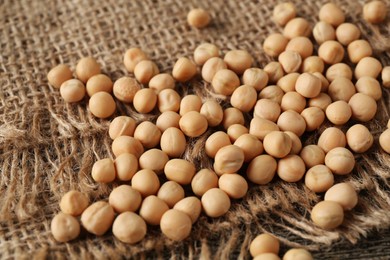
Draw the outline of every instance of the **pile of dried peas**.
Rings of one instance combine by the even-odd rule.
[[[68,103],[78,102],[89,96],[89,110],[96,118],[108,118],[116,112],[116,99],[129,105],[142,114],[152,113],[158,110],[160,114],[155,123],[145,121],[138,124],[132,117],[118,116],[111,121],[108,134],[113,141],[112,150],[116,159],[105,158],[94,163],[91,175],[96,182],[107,183],[117,180],[132,183],[114,187],[107,201],[89,202],[88,195],[72,190],[63,196],[60,203],[61,212],[54,217],[51,224],[52,234],[57,241],[66,242],[76,238],[80,233],[79,215],[83,227],[90,233],[102,235],[111,228],[115,237],[125,243],[137,243],[145,237],[148,225],[160,225],[161,231],[170,239],[181,241],[189,236],[192,226],[202,212],[213,218],[222,216],[230,209],[231,199],[242,199],[248,191],[248,181],[264,186],[277,175],[286,182],[297,182],[304,178],[305,185],[315,193],[325,193],[323,201],[313,207],[311,217],[314,224],[325,229],[335,229],[343,223],[344,211],[353,209],[358,201],[358,194],[349,183],[334,184],[334,175],[349,175],[355,167],[354,153],[365,153],[375,142],[368,128],[362,124],[355,124],[345,133],[338,128],[351,120],[364,123],[374,118],[377,110],[377,102],[382,96],[381,84],[377,79],[382,72],[382,85],[390,88],[390,67],[385,67],[372,56],[372,47],[366,40],[360,39],[361,31],[354,24],[346,23],[343,11],[333,3],[325,4],[319,11],[320,21],[312,28],[307,20],[296,16],[296,7],[291,3],[281,3],[274,8],[273,20],[284,28],[283,33],[273,33],[266,38],[263,44],[264,52],[278,60],[271,62],[262,69],[252,67],[254,58],[245,50],[229,50],[222,60],[218,46],[210,43],[203,43],[195,49],[193,60],[183,56],[177,60],[171,74],[159,72],[158,66],[139,48],[132,48],[126,51],[123,62],[127,70],[135,76],[123,76],[114,82],[101,72],[100,64],[92,57],[81,58],[76,67],[77,80],[68,66],[63,64],[54,67],[48,74],[49,85],[60,90],[61,97]],[[226,97],[232,107],[224,109],[216,99],[202,100],[199,96],[192,94],[181,97],[175,90],[175,82],[188,82],[196,76],[199,65],[203,81],[210,83],[215,94]],[[195,138],[216,127],[225,131],[216,131],[206,139],[205,152],[214,162],[213,169],[197,169],[193,163],[180,158],[187,147],[187,138]],[[261,234],[251,243],[250,252],[257,259],[278,259],[279,241],[270,234]],[[382,1],[374,1],[364,5],[363,14],[365,20],[372,23],[382,22],[386,15],[386,7]],[[187,21],[192,27],[203,28],[212,20],[206,10],[194,9],[188,14]],[[327,120],[336,126],[327,128],[320,136],[317,143],[302,147],[301,136],[318,128]],[[282,259],[311,259],[310,253],[303,249],[290,249]],[[379,144],[385,152],[390,153],[390,128],[380,135]],[[248,129],[245,125],[244,113],[254,113]],[[311,33],[318,46],[318,56],[313,55],[314,47],[310,37]],[[190,186],[195,196],[186,197],[184,185]],[[244,164],[248,164],[246,178],[239,173]],[[346,55],[351,63],[356,64],[355,70],[343,61]],[[167,181],[160,183],[162,174]]]

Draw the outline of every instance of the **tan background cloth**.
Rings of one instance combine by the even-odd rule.
[[[118,242],[111,233],[98,237],[83,232],[80,238],[70,243],[56,243],[50,233],[50,220],[59,211],[58,202],[62,195],[73,188],[88,193],[92,201],[106,198],[114,185],[102,185],[94,183],[90,176],[92,165],[97,159],[111,156],[111,142],[107,133],[108,121],[95,119],[86,109],[87,99],[77,104],[65,104],[57,91],[48,86],[46,75],[50,68],[60,63],[69,64],[73,70],[79,58],[90,55],[94,56],[102,66],[102,71],[114,80],[127,74],[122,63],[123,53],[130,47],[141,47],[158,65],[161,71],[169,72],[178,56],[191,56],[197,45],[203,42],[213,42],[223,51],[239,48],[248,50],[255,58],[257,66],[263,67],[271,59],[264,54],[261,45],[267,35],[282,30],[270,20],[275,2],[270,0],[250,1],[182,1],[178,0],[156,1],[107,0],[53,1],[1,0],[0,5],[0,220],[0,253],[3,258],[48,257],[116,258],[147,253],[147,257],[168,256],[187,257],[202,256],[206,258],[249,257],[248,244],[258,233],[269,231],[279,237],[284,245],[306,247],[321,255],[337,243],[346,246],[374,229],[390,227],[390,196],[389,191],[390,157],[378,148],[377,140],[388,119],[389,91],[384,91],[384,97],[379,103],[380,110],[375,120],[368,125],[375,137],[375,147],[365,154],[356,156],[357,162],[356,170],[350,176],[336,177],[336,181],[349,181],[360,191],[359,204],[352,212],[347,213],[343,226],[334,231],[324,231],[314,226],[309,219],[311,207],[322,198],[310,192],[301,183],[288,184],[276,178],[270,185],[251,187],[245,199],[233,202],[230,212],[224,217],[213,220],[202,216],[194,226],[190,238],[181,243],[173,243],[165,239],[157,227],[149,227],[148,235],[141,243],[131,246]],[[362,20],[360,3],[353,1],[336,1],[347,14],[347,21],[356,23],[375,49],[375,55],[385,64],[390,65],[389,33],[390,27],[389,18],[380,27],[369,25]],[[191,28],[186,24],[186,14],[193,7],[203,7],[211,12],[213,23],[202,31]],[[298,15],[307,18],[314,26],[319,8],[325,1],[296,1]],[[197,153],[210,130],[186,153],[186,157],[199,164],[205,160]],[[209,85],[192,82],[178,87],[191,92],[192,87],[210,89]],[[133,114],[130,107],[119,103],[117,115]],[[307,138],[306,143],[314,142],[318,136],[318,132]]]

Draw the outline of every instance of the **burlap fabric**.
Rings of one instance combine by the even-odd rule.
[[[0,207],[0,258],[112,258],[145,256],[149,258],[165,257],[204,258],[249,258],[248,244],[260,232],[273,232],[285,246],[305,246],[321,257],[326,256],[326,250],[332,250],[335,256],[334,244],[353,244],[372,230],[390,227],[390,195],[389,191],[390,157],[378,148],[377,140],[389,117],[389,91],[384,90],[384,97],[379,103],[380,108],[375,120],[367,125],[375,136],[375,145],[367,154],[356,156],[358,166],[350,176],[336,177],[336,181],[350,181],[360,193],[358,207],[346,215],[345,223],[336,231],[325,231],[314,226],[309,219],[312,206],[322,198],[306,189],[302,183],[288,184],[277,179],[265,186],[252,186],[244,199],[233,202],[230,212],[220,219],[208,219],[203,215],[194,226],[190,238],[180,243],[174,243],[164,238],[157,227],[150,227],[147,236],[140,244],[129,246],[117,241],[110,232],[100,238],[83,232],[78,240],[68,243],[56,243],[50,233],[50,220],[59,210],[58,202],[61,196],[72,188],[88,193],[92,201],[106,198],[113,186],[97,184],[89,177],[92,166],[97,159],[112,156],[110,140],[107,133],[108,121],[95,119],[86,108],[87,100],[77,104],[65,104],[57,91],[48,86],[46,75],[50,68],[59,63],[66,63],[74,67],[79,58],[89,55],[96,57],[104,70],[113,80],[127,74],[122,63],[123,54],[128,47],[139,46],[158,64],[161,71],[169,72],[178,56],[191,56],[196,46],[203,42],[213,42],[224,51],[239,48],[248,50],[256,59],[256,65],[261,67],[271,60],[263,52],[261,44],[267,35],[282,30],[270,19],[275,2],[270,0],[250,1],[182,1],[178,0],[156,1],[107,0],[103,1],[44,1],[0,0]],[[362,20],[360,3],[353,1],[336,1],[347,14],[347,21],[357,24],[374,48],[376,56],[385,64],[390,65],[389,21],[379,26],[369,25]],[[209,10],[213,18],[212,24],[204,30],[191,29],[186,22],[186,14],[191,8],[199,6]],[[307,18],[313,25],[317,20],[317,13],[324,1],[295,0],[299,15]],[[199,139],[191,140],[192,144],[184,156],[203,167],[211,164],[204,158],[203,143],[210,131]],[[208,95],[209,84],[192,82],[178,87],[186,91]],[[135,114],[129,106],[118,103],[118,114],[131,114],[139,120],[155,120],[153,116],[145,117]],[[306,136],[306,143],[314,142],[319,137],[317,133]],[[388,250],[380,249],[385,255]]]

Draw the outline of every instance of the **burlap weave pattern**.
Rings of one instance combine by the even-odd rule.
[[[271,60],[262,50],[261,45],[266,36],[281,29],[270,20],[274,4],[272,0],[248,1],[182,1],[178,0],[156,1],[109,0],[105,1],[82,0],[78,1],[27,1],[1,0],[0,5],[0,249],[1,258],[43,257],[58,258],[118,258],[122,256],[179,257],[227,258],[234,253],[236,257],[249,257],[248,244],[260,232],[271,231],[281,239],[282,243],[292,246],[301,245],[313,250],[326,248],[342,238],[353,242],[372,229],[390,227],[390,195],[389,191],[390,157],[379,150],[377,140],[389,117],[389,91],[385,90],[383,99],[379,103],[380,111],[372,122],[367,125],[374,135],[376,145],[367,154],[356,156],[358,166],[350,176],[336,178],[337,181],[350,181],[360,192],[359,203],[356,209],[346,215],[344,226],[334,231],[325,231],[314,226],[309,219],[311,207],[321,198],[308,190],[302,183],[288,184],[277,179],[267,186],[252,186],[244,200],[234,202],[229,214],[214,221],[202,216],[194,227],[190,238],[180,244],[165,240],[157,227],[150,227],[146,238],[137,245],[129,246],[119,242],[109,233],[99,238],[83,233],[80,238],[70,243],[60,244],[55,242],[50,233],[50,220],[59,210],[58,201],[66,191],[75,189],[88,193],[92,201],[106,198],[113,186],[97,184],[90,178],[90,170],[97,159],[112,156],[110,140],[107,133],[108,121],[95,119],[87,110],[87,99],[77,104],[65,104],[57,91],[48,86],[46,74],[55,64],[66,63],[74,67],[79,58],[89,55],[94,56],[102,66],[102,71],[114,80],[127,74],[122,63],[123,54],[128,47],[139,46],[158,64],[160,71],[169,72],[178,56],[191,56],[197,45],[203,42],[213,42],[223,51],[239,48],[246,49],[255,57],[256,65],[262,67]],[[360,3],[353,1],[336,1],[347,14],[347,21],[356,23],[373,46],[376,56],[386,65],[390,65],[390,21],[378,27],[369,25],[362,20]],[[212,25],[202,30],[191,29],[186,22],[186,14],[191,7],[208,8],[213,18]],[[185,157],[201,166],[207,166],[210,162],[204,158],[203,143],[211,131],[198,139],[192,140],[192,146],[186,152]],[[295,0],[299,15],[307,18],[313,25],[317,20],[318,10],[325,1],[313,1]],[[179,86],[181,92],[193,91],[209,96],[209,84],[193,82]],[[132,115],[138,120],[155,120],[154,116],[136,115],[129,106],[118,103],[118,114]],[[307,143],[314,142],[320,132],[307,136]]]

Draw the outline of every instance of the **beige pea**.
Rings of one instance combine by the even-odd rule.
[[[107,118],[114,114],[116,110],[116,104],[113,98],[109,93],[105,92],[98,92],[93,95],[89,100],[89,104],[88,105],[90,111],[95,117],[102,118]]]
[[[205,151],[206,153],[210,158],[214,158],[219,149],[220,149],[225,146],[230,145],[231,145],[230,137],[225,132],[221,131],[217,131],[210,135],[207,139],[205,143]]]
[[[224,174],[219,178],[218,185],[220,189],[226,192],[230,198],[234,199],[238,199],[242,198],[246,195],[248,188],[248,184],[246,180],[241,175],[234,173],[232,174]]]
[[[283,259],[284,260],[313,260],[313,258],[310,252],[305,249],[301,248],[294,248],[290,249],[284,254]]]
[[[160,188],[157,194],[157,197],[166,203],[170,209],[171,208],[174,207],[176,203],[183,199],[185,197],[185,193],[183,188],[181,185],[174,181],[166,181]]]
[[[242,111],[243,112],[248,112],[252,110],[257,100],[257,94],[256,90],[252,87],[248,85],[242,85],[234,90],[231,97],[230,102],[232,106]]]
[[[344,133],[339,129],[335,127],[329,127],[322,132],[318,140],[318,144],[317,145],[326,153],[327,153],[331,150],[337,147],[345,147],[346,145],[346,138]]]
[[[234,145],[228,145],[219,149],[215,156],[214,163],[214,170],[218,176],[225,174],[230,174],[238,172],[239,170],[242,166],[244,162],[244,154],[243,150],[239,147]]]
[[[112,231],[113,235],[119,240],[124,243],[133,244],[137,243],[142,240],[145,236],[147,232],[147,227],[145,221],[138,215],[132,212],[123,212],[117,216],[113,224]]]
[[[109,158],[104,158],[106,159],[102,159],[95,162],[92,168],[91,175],[94,180],[94,181],[102,183],[108,183],[114,181],[114,180],[116,176],[116,172],[115,167],[113,161]]]
[[[387,129],[383,132],[382,132],[379,138],[379,143],[381,147],[385,152],[390,154],[390,129]]]
[[[159,179],[157,175],[154,171],[148,169],[145,169],[138,171],[133,177],[131,181],[131,185],[133,189],[137,190],[143,197],[145,197],[156,194],[160,187],[160,183]]]
[[[277,254],[271,253],[263,253],[259,255],[258,255],[254,258],[252,259],[255,260],[280,260],[280,258]]]
[[[155,147],[160,143],[161,133],[157,126],[149,121],[145,121],[141,123],[135,128],[134,134],[134,138],[140,141],[142,145],[146,148],[151,148]]]
[[[279,128],[277,124],[269,120],[257,117],[255,117],[251,120],[250,124],[249,133],[255,136],[260,140],[263,140],[265,136],[269,133],[273,131],[279,131]]]
[[[344,57],[344,53],[345,53],[343,46],[338,42],[333,40],[328,40],[321,44],[318,50],[318,56],[327,64],[335,64],[341,62]]]
[[[127,50],[124,55],[123,62],[127,71],[133,73],[136,66],[140,61],[149,59],[148,58],[147,56],[141,49],[134,47]]]
[[[300,94],[298,92],[292,91],[293,92],[288,92],[284,94],[280,107],[281,107],[282,111],[293,110],[299,113],[300,113],[305,109],[306,105],[306,99]]]
[[[345,135],[346,135],[349,148],[356,153],[363,153],[370,149],[374,142],[374,138],[368,128],[363,125],[359,124],[357,124],[350,127]]]
[[[290,50],[286,50],[279,55],[278,60],[281,65],[286,73],[290,73],[298,71],[301,65],[302,61],[302,59],[299,53],[295,51]]]
[[[63,213],[68,214],[73,216],[77,216],[81,215],[83,211],[87,208],[89,204],[89,200],[87,195],[81,192],[75,190],[71,190],[62,196],[61,200],[59,204],[60,208]]]
[[[212,86],[215,92],[215,93],[223,95],[231,95],[234,91],[240,84],[240,81],[236,73],[231,70],[227,69],[221,69],[216,72],[212,80]]]
[[[242,135],[235,140],[234,145],[239,146],[237,147],[241,148],[244,153],[244,162],[249,162],[254,158],[259,155],[263,153],[263,145],[261,141],[256,137],[253,135],[247,133]]]
[[[269,83],[275,83],[281,78],[284,76],[284,71],[282,65],[278,62],[273,61],[273,62],[268,63],[264,68],[263,70],[267,73],[269,79]]]
[[[120,136],[116,138],[115,138],[112,144],[112,150],[115,156],[117,157],[124,153],[127,153],[132,154],[137,158],[139,158],[144,151],[144,148],[141,142],[133,137],[127,136]]]
[[[175,127],[168,127],[163,133],[161,137],[160,144],[161,150],[165,152],[169,157],[180,157],[184,152],[186,148],[186,139],[182,131],[179,129]]]
[[[278,161],[277,172],[278,176],[283,180],[287,182],[297,182],[302,179],[304,175],[306,170],[305,165],[302,159],[297,155],[287,155],[286,157],[282,158]]]
[[[331,230],[336,228],[341,225],[344,219],[344,214],[343,209],[338,203],[331,201],[321,201],[313,207],[311,214],[311,218],[315,225],[326,230]]]
[[[115,165],[117,179],[121,181],[130,181],[131,179],[138,170],[138,159],[135,155],[128,153],[123,153],[116,157],[116,158],[114,162],[114,167]]]
[[[312,167],[306,172],[305,179],[305,184],[307,188],[314,192],[319,193],[327,191],[334,183],[334,178],[333,174],[329,168],[327,166],[323,165],[317,165]]]
[[[262,254],[267,253],[273,253],[277,255],[279,253],[280,243],[278,239],[274,236],[270,234],[265,233],[259,235],[254,238],[250,244],[249,250],[252,257],[255,257]]]
[[[166,164],[164,169],[165,175],[166,176],[168,180],[174,181],[182,185],[185,185],[190,184],[193,177],[195,175],[196,169],[194,164],[190,162],[183,159],[170,159]]]
[[[266,135],[263,141],[263,145],[265,152],[266,152],[270,155],[276,158],[282,158],[289,154],[291,150],[292,146],[292,141],[289,135],[285,133],[278,131],[273,131]]]
[[[288,39],[292,39],[292,38],[300,36],[309,37],[311,33],[312,28],[308,21],[304,18],[298,17],[299,18],[294,18],[289,21],[284,28],[283,33],[284,36]]]
[[[227,133],[231,141],[231,142],[235,142],[239,137],[245,134],[248,134],[249,132],[248,128],[240,124],[234,124],[228,127],[230,128],[227,129]]]
[[[348,103],[351,108],[352,112],[352,118],[359,121],[363,122],[367,122],[373,119],[375,116],[377,109],[377,104],[375,100],[371,97],[367,95],[360,93],[355,93],[350,99]]]
[[[277,102],[267,99],[259,99],[256,103],[253,114],[255,118],[256,117],[262,118],[273,122],[276,122],[281,112],[281,104],[280,106]]]
[[[209,169],[202,169],[196,173],[193,178],[191,182],[191,187],[194,194],[201,197],[205,192],[213,188],[217,188],[218,186],[218,177],[215,172]]]
[[[220,104],[216,101],[212,99],[210,99],[203,103],[199,113],[205,117],[207,121],[209,126],[212,127],[218,126],[222,121],[223,119],[223,110]]]
[[[314,38],[319,45],[320,45],[327,41],[332,41],[336,39],[335,29],[334,29],[332,25],[324,21],[321,21],[317,22],[313,29],[313,34]]]
[[[382,70],[382,65],[378,59],[371,57],[363,57],[358,63],[355,68],[354,74],[356,79],[360,79],[361,77],[368,76],[373,78],[377,78],[381,72]]]
[[[190,111],[182,116],[180,120],[179,119],[179,124],[180,128],[185,135],[189,137],[198,137],[204,133],[205,133],[208,127],[208,123],[206,118],[203,115],[196,111]]]
[[[304,97],[309,98],[313,98],[317,96],[321,91],[321,80],[317,77],[316,76],[309,73],[302,73],[298,78],[296,82],[295,87],[296,91]]]
[[[337,63],[332,65],[327,69],[326,73],[326,77],[329,82],[331,82],[335,80],[336,78],[341,77],[348,78],[346,79],[352,80],[353,73],[351,69],[347,64],[343,63]]]
[[[228,108],[223,111],[223,119],[221,123],[226,131],[231,125],[235,124],[239,124],[244,125],[245,121],[243,114],[239,109],[232,107]]]
[[[247,169],[246,174],[249,180],[254,183],[257,184],[263,185],[268,183],[272,181],[272,180],[275,175],[277,167],[277,163],[276,161],[272,156],[264,154],[265,155],[260,155],[252,159]]]
[[[172,74],[173,78],[178,81],[180,82],[184,82],[188,81],[193,78],[196,74],[197,73],[197,69],[196,64],[189,59],[185,57],[180,57],[176,62],[173,67]]]
[[[144,152],[140,157],[139,160],[139,165],[141,169],[148,169],[152,170],[158,174],[162,173],[164,169],[166,163],[168,162],[169,158],[167,154],[163,151],[159,149],[154,148]]]
[[[367,22],[371,23],[376,24],[380,23],[384,21],[386,17],[387,9],[386,4],[382,1],[375,0],[365,4],[363,7],[363,17]]]
[[[319,11],[319,19],[328,23],[335,27],[339,26],[341,24],[345,21],[345,16],[343,11],[340,7],[333,3],[328,3],[324,5],[323,5]]]
[[[295,91],[295,87],[296,81],[300,74],[298,73],[289,73],[278,80],[276,84],[279,87],[286,93],[288,92]]]
[[[176,209],[172,209],[165,212],[161,219],[160,223],[160,227],[163,234],[169,238],[175,241],[181,241],[187,238],[190,234],[192,227],[192,222],[190,217],[185,213]]]
[[[332,123],[336,125],[342,125],[348,122],[352,115],[352,112],[350,107],[347,102],[340,100],[330,104],[326,109],[326,116],[328,120]]]
[[[136,111],[140,113],[145,114],[149,113],[155,108],[157,101],[157,95],[153,89],[148,88],[144,88],[136,92],[133,99],[133,104]]]
[[[205,43],[201,44],[195,49],[194,54],[194,60],[197,65],[204,65],[205,62],[211,58],[220,56],[219,55],[219,49],[216,45],[209,43]]]
[[[132,118],[127,116],[119,116],[114,118],[111,122],[109,126],[109,135],[112,140],[113,140],[119,136],[123,136],[124,135],[129,136],[133,136],[136,125],[136,121]]]
[[[201,8],[195,8],[190,11],[187,16],[187,21],[189,25],[199,29],[206,27],[210,22],[211,21],[211,17],[209,13],[205,10]]]
[[[349,23],[343,23],[339,25],[336,30],[336,35],[337,41],[339,41],[342,45],[347,46],[354,41],[358,40],[359,39],[361,34],[360,30],[355,24]]]
[[[126,103],[130,103],[133,102],[134,97],[136,93],[140,90],[140,86],[139,85],[135,79],[130,77],[124,76],[115,81],[113,87],[113,93],[116,98],[121,101]]]
[[[250,68],[253,62],[253,57],[245,50],[231,50],[226,53],[224,57],[224,61],[227,65],[229,69],[233,71],[237,74],[239,75],[243,74],[246,69]]]
[[[178,113],[171,111],[165,111],[159,115],[156,121],[156,125],[162,133],[170,127],[179,128],[179,121],[181,117]]]
[[[183,198],[183,199],[177,202],[173,208],[174,209],[182,212],[186,214],[190,217],[192,224],[196,222],[198,219],[202,210],[202,207],[201,202],[198,198],[194,196],[190,196],[190,197]]]
[[[77,78],[84,83],[85,83],[93,76],[101,73],[101,69],[99,63],[92,57],[84,57],[78,61],[75,71]]]
[[[321,73],[325,70],[324,69],[325,66],[323,61],[320,57],[316,56],[310,56],[306,58],[302,61],[301,71],[304,72],[312,73],[317,72]]]
[[[103,74],[97,74],[88,79],[87,83],[86,84],[86,91],[89,97],[96,93],[102,91],[109,93],[113,92],[113,83],[111,79],[107,76]]]
[[[275,6],[273,12],[273,20],[278,24],[282,26],[283,26],[286,24],[292,19],[296,17],[296,9],[294,4],[290,2],[283,2],[285,3],[281,3]]]
[[[148,86],[151,90],[152,88],[156,93],[157,94],[161,91],[165,89],[174,89],[175,87],[175,81],[173,77],[170,74],[166,73],[161,73],[152,77],[149,82]]]
[[[256,91],[259,91],[263,89],[267,85],[268,81],[268,74],[263,70],[259,68],[250,68],[246,70],[245,71],[242,77],[242,81],[244,85],[252,86]]]
[[[357,39],[349,44],[347,48],[348,55],[351,62],[353,63],[357,63],[364,58],[372,56],[373,52],[372,48],[369,42],[365,40],[361,39]]]
[[[151,79],[156,75],[159,74],[159,70],[157,66],[153,61],[147,60],[142,60],[137,63],[137,64],[134,69],[134,75],[138,82],[142,84],[148,84]]]
[[[121,213],[128,211],[134,212],[137,211],[141,204],[142,200],[141,194],[135,189],[128,185],[120,185],[112,190],[109,196],[109,203],[116,212]]]
[[[355,160],[353,154],[347,149],[343,147],[337,147],[327,152],[327,153],[325,157],[325,165],[331,169],[334,174],[341,175],[345,175],[350,173],[353,169],[355,165]]]
[[[204,193],[201,199],[202,207],[206,215],[210,217],[216,218],[221,216],[227,213],[230,208],[231,204],[231,202],[229,196],[222,190],[218,188],[212,188]]]
[[[358,195],[356,191],[352,185],[348,183],[338,183],[333,186],[325,193],[324,200],[327,201],[331,201],[336,202],[341,205],[344,210],[350,210],[352,209],[357,205],[358,201]]]
[[[289,111],[284,111],[279,117],[277,123],[278,127],[283,131],[290,131],[294,133],[299,136],[300,136],[305,132],[306,128],[306,122],[304,118],[298,113],[292,110],[287,110]]]
[[[48,72],[47,77],[49,84],[58,89],[64,82],[69,80],[72,79],[72,72],[69,67],[68,65],[63,64],[59,64],[53,68]]]
[[[381,75],[382,81],[382,85],[387,88],[390,88],[390,66],[385,66],[387,67],[383,67]]]
[[[51,222],[51,232],[55,240],[59,242],[67,242],[74,239],[78,237],[80,232],[80,225],[78,221],[74,216],[60,212],[56,215],[54,217]]]
[[[382,90],[379,81],[371,77],[361,77],[355,84],[356,89],[358,93],[362,93],[367,95],[370,96],[377,101],[381,99],[382,95]]]
[[[200,112],[202,105],[202,101],[200,97],[196,95],[187,95],[183,97],[180,104],[180,110],[179,112],[181,116],[182,116],[188,112],[193,111]]]
[[[89,207],[85,209],[81,216],[81,222],[83,227],[90,233],[100,236],[107,232],[111,227],[115,217],[114,209],[110,205],[110,204],[104,201],[97,201],[89,206]]]
[[[203,64],[202,71],[201,70],[202,77],[206,82],[211,83],[216,73],[220,70],[227,69],[227,65],[224,61],[224,60],[218,57],[212,57]]]
[[[325,114],[323,110],[321,108],[317,107],[307,107],[302,111],[300,115],[302,116],[306,123],[306,126],[305,131],[309,132],[312,131],[319,129],[325,119]]]
[[[290,131],[285,131],[285,132],[290,138],[292,142],[292,145],[291,150],[289,154],[293,155],[294,154],[299,154],[302,148],[302,143],[299,137],[294,133]]]
[[[313,51],[313,45],[309,38],[301,36],[299,36],[291,39],[288,43],[286,47],[286,51],[293,51],[299,54],[300,55],[302,60],[312,55]],[[296,71],[299,69],[295,70]]]
[[[266,54],[272,57],[276,57],[280,55],[285,50],[289,40],[283,35],[279,33],[271,33],[265,40],[263,44],[263,49]]]
[[[145,198],[142,203],[141,207],[139,211],[140,216],[144,219],[147,224],[152,225],[159,225],[161,222],[162,217],[169,209],[168,205],[161,199],[157,197],[154,195],[150,195]]]
[[[64,101],[68,103],[72,103],[80,101],[85,97],[86,90],[84,85],[80,80],[74,79],[69,79],[61,84],[60,89],[60,94]]]
[[[312,74],[317,77],[321,80],[321,92],[327,92],[329,86],[329,82],[322,73],[316,72],[312,73]]]
[[[333,101],[337,101],[341,100],[347,102],[351,99],[351,97],[355,95],[356,91],[356,89],[354,85],[350,79],[342,77],[338,77],[331,82],[328,88],[328,94],[331,98]]]
[[[282,99],[284,94],[285,94],[283,90],[278,86],[272,85],[270,85],[261,90],[258,96],[258,99],[268,99],[275,102],[279,104],[281,104]]]
[[[311,168],[317,165],[324,164],[325,160],[325,153],[320,146],[316,145],[312,144],[314,145],[308,145],[302,148],[301,153],[300,151],[300,156],[303,160],[307,168]]]

